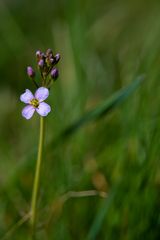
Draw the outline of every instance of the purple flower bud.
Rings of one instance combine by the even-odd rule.
[[[58,78],[59,74],[59,72],[57,68],[53,68],[51,71],[51,77],[55,80]]]
[[[36,57],[39,58],[41,57],[41,51],[39,50],[37,51],[36,52]]]
[[[60,54],[58,52],[55,56],[55,60],[57,64],[58,63],[60,59]]]
[[[53,53],[51,49],[47,49],[46,54],[48,56],[52,55],[51,56],[54,54]]]
[[[32,78],[36,77],[35,76],[35,72],[31,66],[28,66],[27,69],[27,75]]]
[[[54,58],[50,58],[49,60],[51,64],[55,63],[55,59]]]
[[[38,63],[38,66],[41,68],[45,67],[44,66],[44,60],[42,59],[40,59]]]
[[[41,59],[44,59],[45,61],[46,55],[43,53],[41,53]]]

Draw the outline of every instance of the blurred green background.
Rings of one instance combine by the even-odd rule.
[[[39,119],[37,114],[28,122],[21,117],[21,110],[24,106],[19,100],[20,95],[27,87],[34,92],[34,87],[26,74],[26,66],[31,65],[36,69],[35,51],[39,49],[43,51],[51,47],[55,53],[59,52],[62,58],[59,64],[60,76],[52,89],[48,101],[52,108],[52,112],[46,119],[46,148],[43,161],[41,180],[41,190],[39,196],[39,210],[37,234],[37,240],[74,240],[118,240],[160,239],[160,102],[160,0],[154,0],[84,0],[61,0],[57,1],[41,0],[0,0],[0,151],[0,240],[5,235],[6,239],[19,240],[28,239],[29,229],[27,221],[11,234],[4,235],[29,211],[34,173],[39,130]],[[98,120],[90,121],[72,134],[61,136],[61,142],[57,140],[63,130],[91,109],[97,107],[117,91],[133,82],[135,78],[141,74],[145,74],[145,79],[139,88],[120,105],[105,114]],[[86,191],[93,190],[107,193],[107,199],[100,196],[81,197],[64,199],[64,194],[70,191]]]

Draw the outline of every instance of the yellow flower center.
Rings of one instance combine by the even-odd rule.
[[[39,106],[39,101],[36,99],[32,99],[30,102],[31,105],[36,108]]]

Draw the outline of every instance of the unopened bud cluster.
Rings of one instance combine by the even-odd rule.
[[[41,52],[40,50],[36,51],[37,65],[41,75],[42,79],[41,86],[43,86],[49,88],[50,88],[51,85],[53,81],[54,81],[58,78],[59,74],[59,72],[57,68],[55,67],[59,61],[60,59],[60,54],[58,53],[54,55],[51,49],[47,49],[46,53]],[[38,83],[35,80],[35,72],[31,66],[28,66],[27,69],[27,75],[32,79],[36,86],[36,87],[38,86],[39,87]]]

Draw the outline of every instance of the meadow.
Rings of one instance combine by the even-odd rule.
[[[160,17],[159,13],[160,5],[159,0],[98,0],[68,0],[50,1],[0,0],[0,126],[0,239],[6,239],[19,240],[30,239],[30,228],[28,218],[30,208],[39,134],[39,117],[35,114],[33,118],[28,121],[21,116],[23,105],[18,98],[28,88],[34,91],[35,87],[27,76],[26,67],[31,65],[36,69],[35,53],[38,49],[45,51],[50,47],[55,53],[60,52],[61,58],[58,67],[60,72],[59,77],[52,87],[48,101],[52,108],[52,112],[45,118],[46,133],[38,200],[38,218],[36,240],[160,240],[160,40]],[[35,81],[40,81],[38,75]]]

